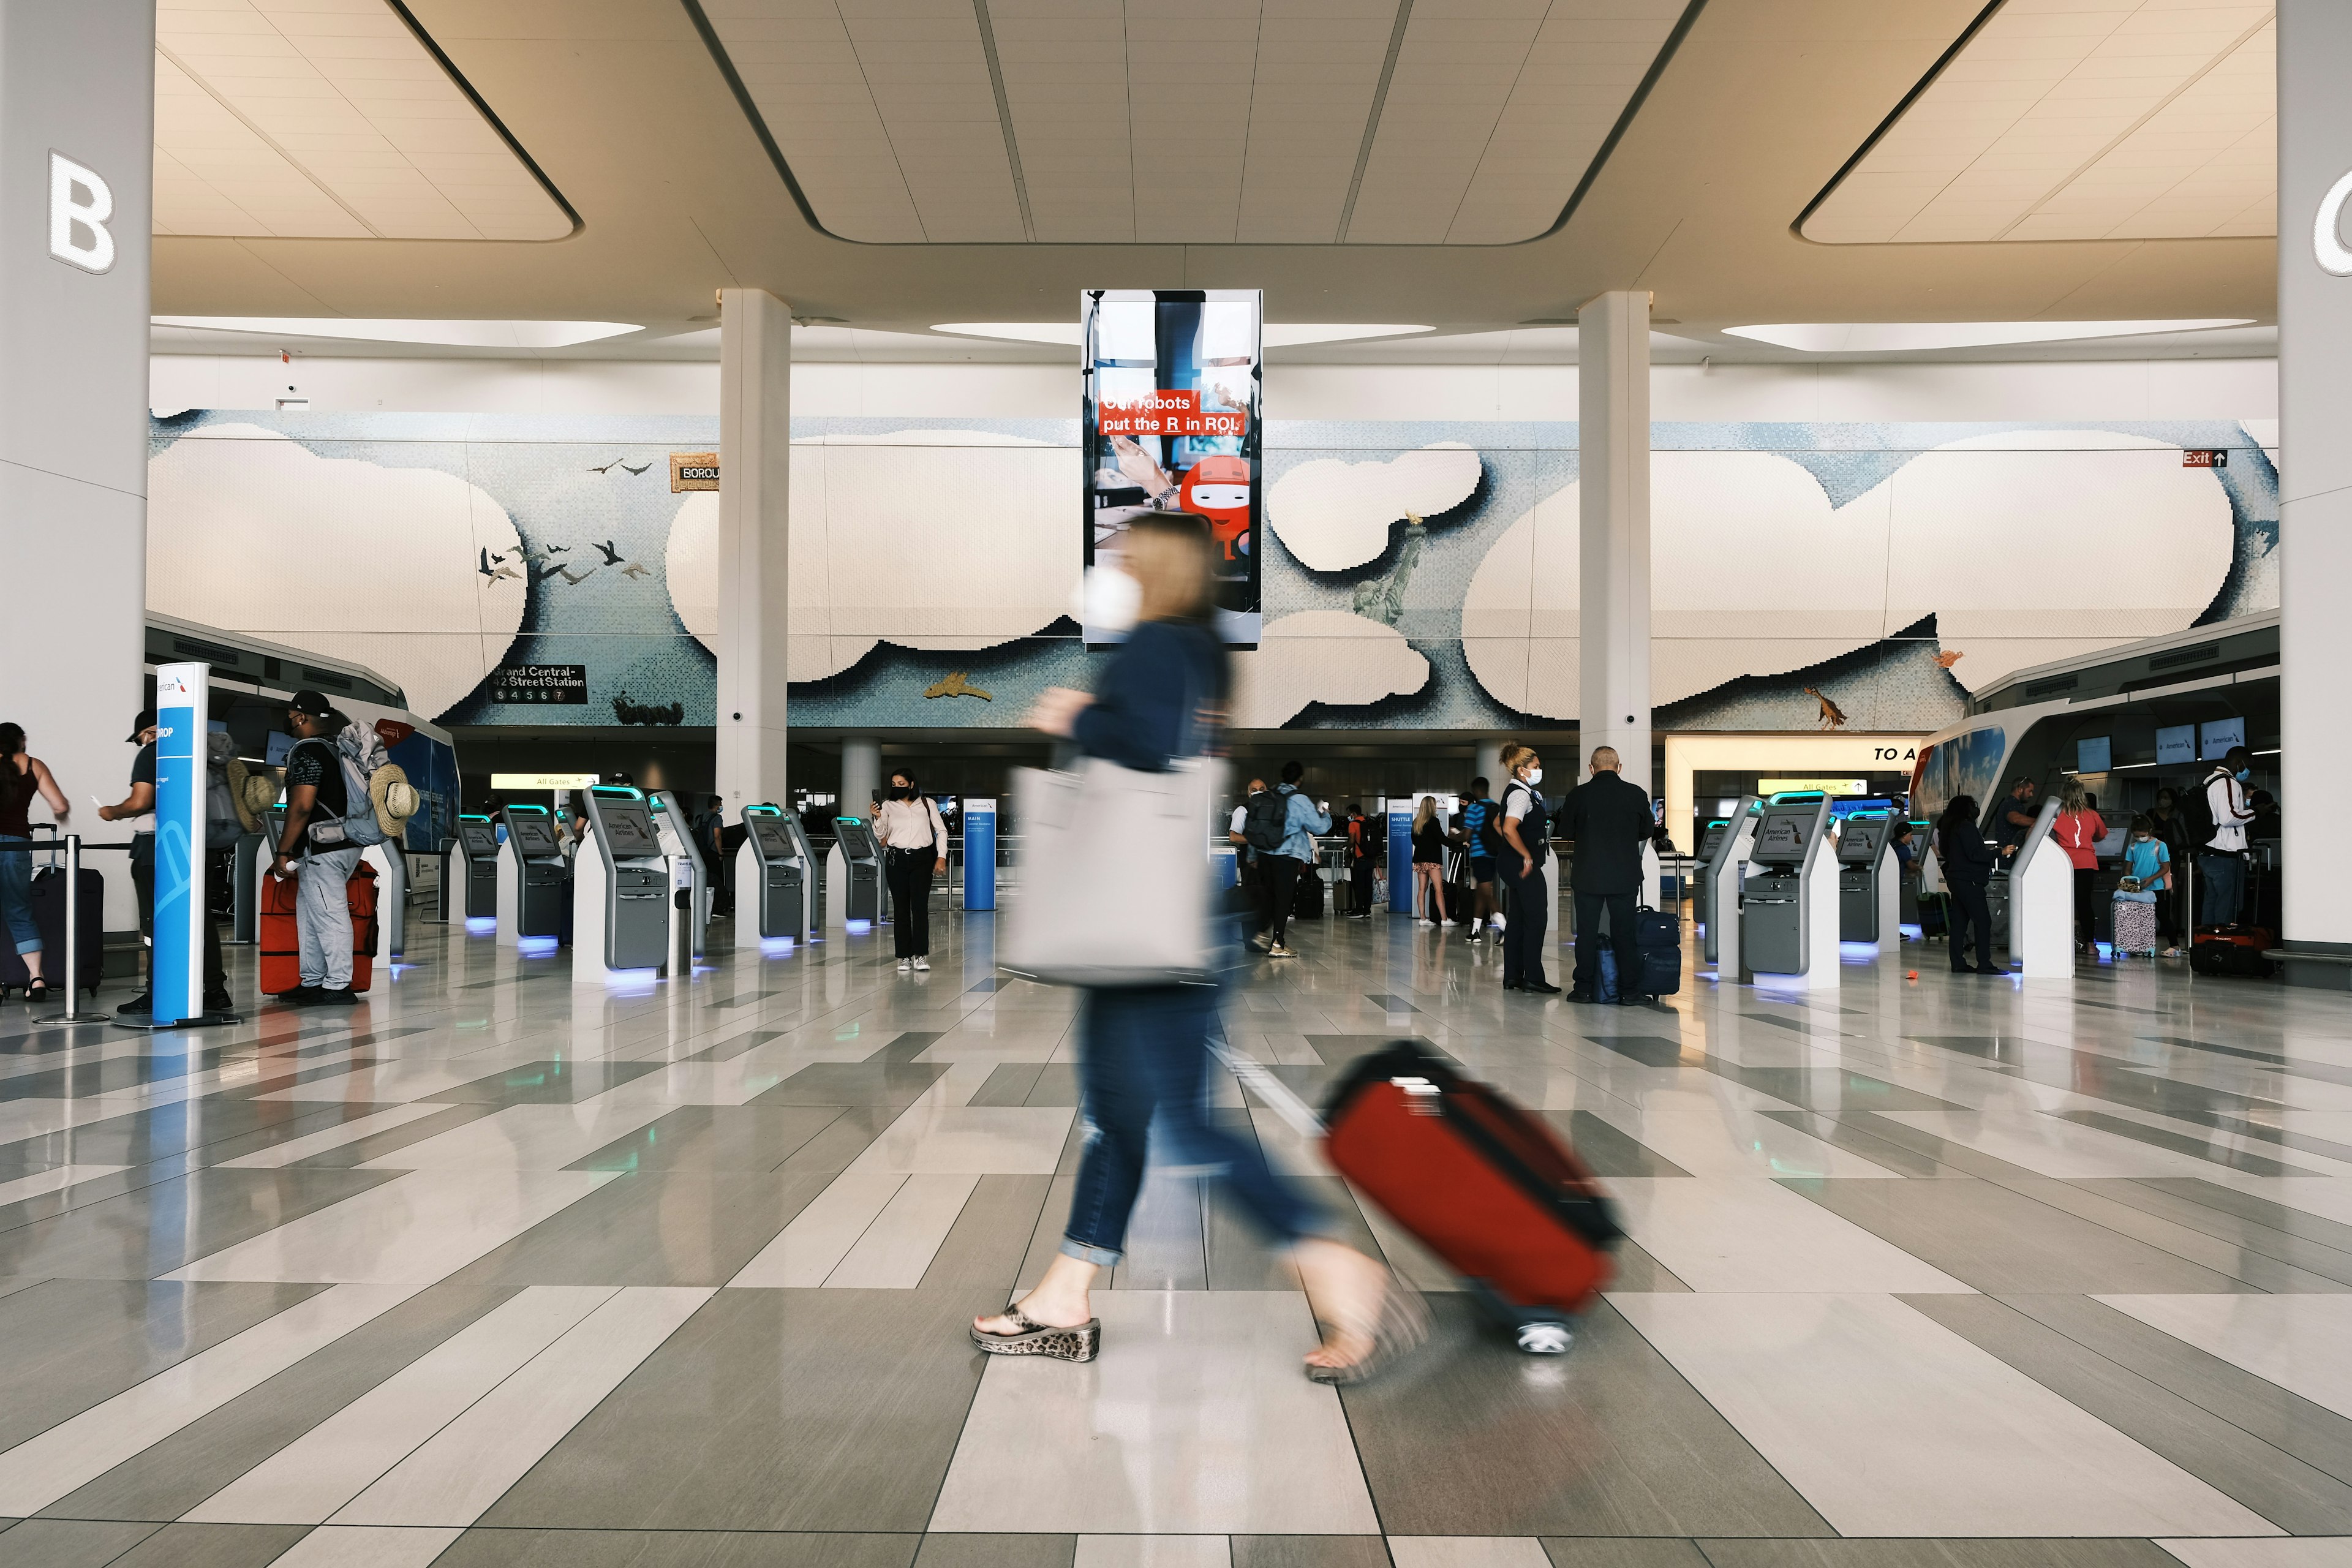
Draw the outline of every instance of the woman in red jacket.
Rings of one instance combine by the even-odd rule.
[[[2074,900],[2077,945],[2083,949],[2095,951],[2095,921],[2094,875],[2097,868],[2097,845],[2108,832],[2101,816],[2091,805],[2079,778],[2068,777],[2060,792],[2061,810],[2053,824],[2053,836],[2066,852],[2074,868]]]

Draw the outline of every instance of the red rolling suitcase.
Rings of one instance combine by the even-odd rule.
[[[257,934],[258,985],[263,994],[275,995],[296,990],[300,984],[299,929],[295,919],[297,879],[263,877]],[[363,993],[372,988],[373,952],[376,944],[375,874],[373,868],[362,861],[346,885],[353,934],[352,992]]]

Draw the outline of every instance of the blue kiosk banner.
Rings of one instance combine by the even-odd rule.
[[[156,679],[157,746],[151,1016],[157,1026],[171,1026],[204,1016],[200,921],[206,918],[204,868],[205,778],[209,665],[199,662],[159,666]]]
[[[995,909],[997,802],[992,798],[968,798],[961,808],[964,837],[964,909],[968,910],[992,910]]]

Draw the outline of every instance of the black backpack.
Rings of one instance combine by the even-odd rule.
[[[2208,794],[2213,773],[2210,769],[2194,786],[2175,793],[2175,813],[2180,823],[2189,852],[2192,855],[2206,853],[2218,829]]]
[[[1243,836],[1246,844],[1255,850],[1267,853],[1278,851],[1287,836],[1287,795],[1267,789],[1252,795],[1246,802]]]

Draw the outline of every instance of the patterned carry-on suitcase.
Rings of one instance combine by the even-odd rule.
[[[1591,1302],[1612,1276],[1611,1248],[1622,1233],[1595,1176],[1545,1122],[1513,1105],[1487,1087],[1459,1076],[1449,1062],[1409,1042],[1400,1042],[1361,1060],[1336,1090],[1325,1112],[1328,1157],[1345,1177],[1465,1279],[1518,1331],[1521,1349],[1554,1354],[1570,1347],[1570,1317]]]
[[[2118,896],[2112,900],[2112,950],[2116,955],[2140,954],[2154,957],[2158,941],[2158,926],[2155,905]]]

